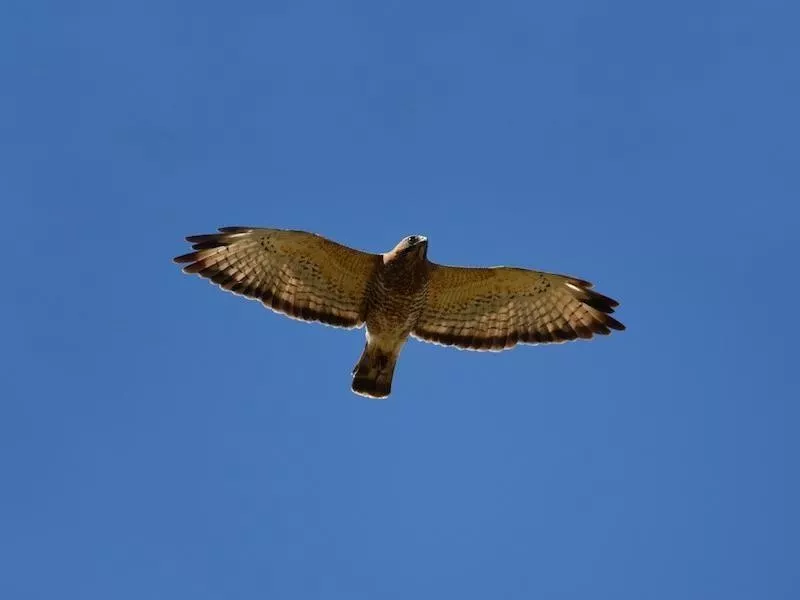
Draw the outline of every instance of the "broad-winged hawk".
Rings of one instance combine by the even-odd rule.
[[[420,340],[472,350],[499,351],[523,344],[557,343],[626,328],[611,316],[618,302],[592,290],[588,281],[568,276],[510,267],[472,268],[439,265],[427,259],[428,240],[420,235],[406,237],[392,250],[383,254],[364,253],[309,232],[249,227],[223,227],[215,234],[187,236],[194,250],[173,260],[186,264],[183,272],[200,274],[226,290],[261,301],[266,307],[295,318],[349,328],[366,325],[366,346],[353,371],[352,391],[365,396],[382,399],[389,395],[397,358],[409,335]]]

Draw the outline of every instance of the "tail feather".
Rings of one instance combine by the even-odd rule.
[[[385,353],[367,344],[359,361],[354,368],[353,373],[352,390],[359,395],[375,398],[387,398],[391,392],[391,387],[397,356]]]

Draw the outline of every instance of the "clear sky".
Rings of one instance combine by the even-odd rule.
[[[51,2],[11,0],[0,7],[0,185],[5,243],[0,421],[0,597],[7,599],[581,599],[800,599],[798,316],[800,80],[797,3],[727,1],[396,2],[240,1]],[[617,300],[627,331],[594,341],[484,355],[410,342],[402,354],[389,401],[370,401],[350,393],[350,371],[363,348],[363,333],[294,322],[181,273],[170,258],[187,250],[181,237],[225,225],[258,225],[311,230],[363,249],[383,252],[409,233],[428,235],[432,260],[455,264],[523,266],[584,276]]]

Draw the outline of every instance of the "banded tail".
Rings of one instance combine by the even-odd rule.
[[[388,354],[378,348],[373,344],[367,343],[359,361],[353,370],[352,390],[357,394],[372,398],[387,398],[391,392],[391,385],[398,354]]]

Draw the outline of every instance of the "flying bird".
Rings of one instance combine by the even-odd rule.
[[[499,351],[521,344],[557,343],[625,329],[611,314],[618,302],[593,290],[590,282],[574,277],[512,267],[461,267],[440,265],[427,260],[428,239],[418,234],[403,238],[391,251],[381,254],[359,251],[310,232],[250,227],[224,227],[214,234],[187,236],[194,251],[174,258],[186,273],[196,273],[230,292],[261,301],[266,307],[294,318],[345,328],[366,327],[366,346],[352,373],[352,391],[363,396],[378,398],[389,397],[397,359],[409,336],[423,341],[470,350]]]

